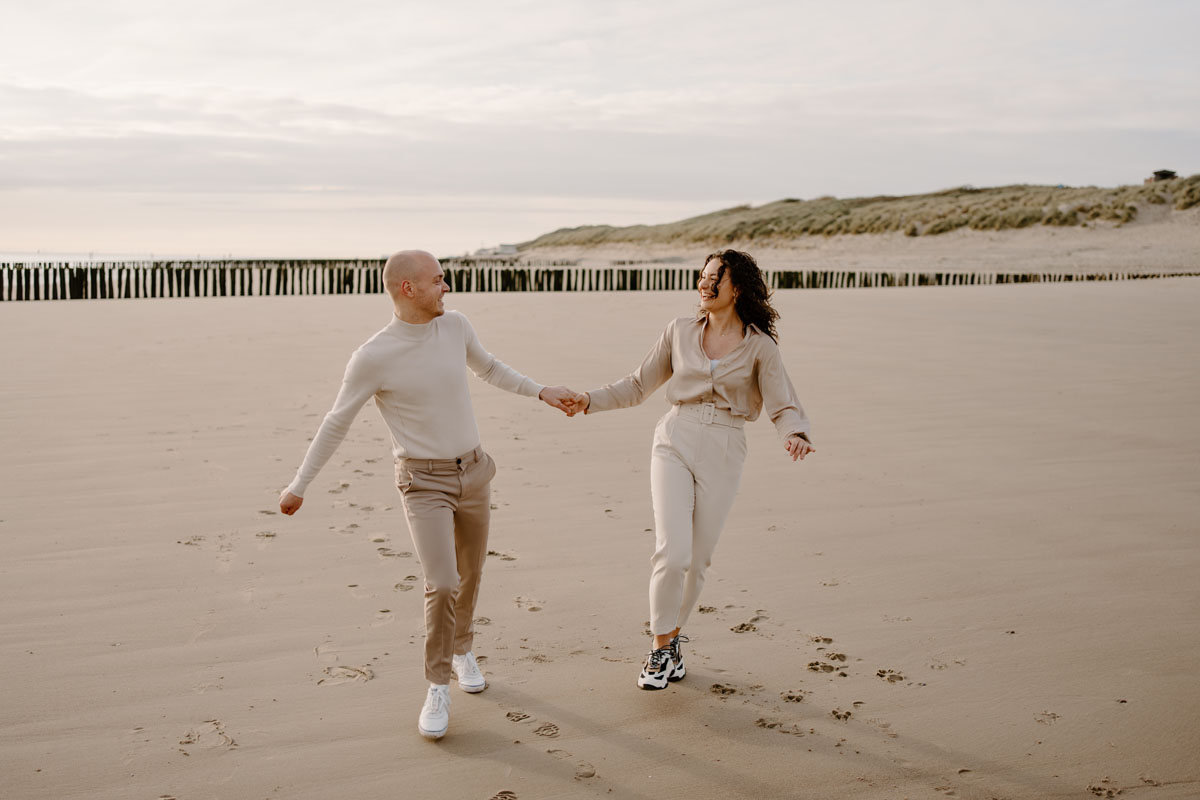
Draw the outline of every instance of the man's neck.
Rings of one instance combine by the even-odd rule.
[[[408,324],[419,325],[427,324],[437,317],[420,310],[405,306],[403,307],[398,306],[394,308],[394,314],[397,319]]]

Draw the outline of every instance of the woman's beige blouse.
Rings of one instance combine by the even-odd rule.
[[[702,346],[702,334],[708,318],[687,316],[672,320],[636,371],[616,382],[589,392],[588,413],[631,407],[640,403],[668,380],[666,399],[671,404],[711,403],[749,421],[755,420],[764,407],[782,439],[800,433],[809,438],[810,424],[785,369],[776,343],[753,325],[749,325],[742,342],[710,369],[710,362]]]

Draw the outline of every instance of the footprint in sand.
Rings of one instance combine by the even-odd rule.
[[[524,722],[530,720],[530,715],[520,711],[511,711],[506,714],[507,719],[513,722]]]
[[[737,694],[738,690],[734,687],[725,684],[715,683],[710,688],[710,692],[723,697],[731,695]]]
[[[840,709],[835,709],[830,712],[831,716],[840,721],[847,721],[852,715],[852,711],[844,711]]]
[[[317,681],[317,685],[335,685],[358,681],[367,682],[374,678],[374,672],[367,666],[355,667],[340,665],[335,665],[326,668],[322,671],[327,677]]]
[[[332,489],[328,490],[328,493],[333,494],[339,494],[343,492],[350,487],[350,483],[343,481],[339,482],[338,486]]]
[[[751,622],[743,622],[731,628],[730,630],[736,633],[752,632],[757,631],[757,627]]]
[[[810,639],[813,643],[822,644],[832,644],[834,640],[830,637],[816,636],[811,636]]]
[[[807,697],[810,693],[804,690],[793,690],[781,692],[780,697],[786,702],[797,703],[804,702]]]
[[[698,613],[702,613],[706,614],[710,613],[714,613],[718,610],[713,606],[708,606],[702,605],[697,608]]]
[[[1088,792],[1098,797],[1105,798],[1115,798],[1124,793],[1123,789],[1114,785],[1107,776],[1097,783],[1090,784],[1086,787]]]
[[[906,678],[900,673],[889,669],[881,669],[876,672],[878,677],[885,680],[890,683],[894,683],[902,681]]]
[[[596,772],[594,765],[581,761],[577,763],[577,768],[574,777],[577,780],[587,779],[595,776]],[[573,758],[573,754],[561,749],[551,749],[546,752],[558,759],[568,759]]]
[[[493,550],[489,550],[487,553],[487,556],[498,557],[503,561],[514,561],[517,559],[510,555]]]
[[[524,608],[531,612],[537,612],[541,611],[545,601],[521,597],[517,597],[513,599],[518,608]]]
[[[183,748],[192,747],[199,747],[209,749],[219,748],[228,749],[233,749],[238,746],[236,741],[225,730],[219,719],[205,720],[201,726],[189,729],[179,741],[179,751],[185,755],[191,755],[189,751]]]
[[[411,591],[414,587],[410,584],[402,583],[398,583],[393,586],[395,591],[399,591],[404,592]]]
[[[510,790],[501,790],[492,796],[489,800],[518,800],[518,795],[514,792]]]
[[[374,616],[374,621],[371,623],[373,628],[388,624],[394,621],[394,616],[390,609],[380,609]]]
[[[782,721],[760,718],[753,724],[758,727],[783,733],[796,736],[804,736],[805,734],[797,725],[788,725]]]
[[[944,670],[948,669],[952,666],[965,666],[968,662],[964,659],[954,659],[951,665],[940,659],[935,659],[928,665],[931,670]]]
[[[383,558],[408,558],[412,556],[412,553],[408,551],[394,551],[389,547],[385,546],[381,546],[376,549],[379,556]]]
[[[533,731],[534,733],[541,736],[549,738],[556,738],[559,734],[559,729],[557,725],[551,722],[544,723]]]

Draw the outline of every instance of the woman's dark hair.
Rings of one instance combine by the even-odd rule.
[[[704,267],[716,258],[719,264],[715,282],[719,284],[724,274],[729,273],[732,286],[736,289],[735,310],[744,325],[753,324],[761,331],[777,341],[775,322],[780,316],[770,303],[771,293],[767,286],[762,272],[752,256],[744,252],[728,249],[710,254],[705,260]]]

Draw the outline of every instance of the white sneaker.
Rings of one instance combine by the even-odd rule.
[[[441,685],[431,684],[419,717],[418,729],[422,736],[429,739],[440,739],[447,732],[449,720],[449,707],[450,701],[448,685]]]
[[[452,669],[458,680],[458,684],[463,691],[470,693],[482,692],[487,687],[487,682],[480,669],[472,651],[462,655],[453,655],[452,662]]]

